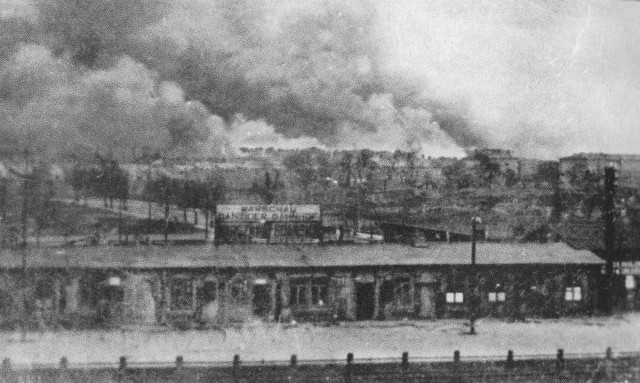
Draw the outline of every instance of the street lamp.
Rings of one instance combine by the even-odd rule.
[[[476,245],[477,239],[476,235],[477,231],[477,225],[482,223],[481,218],[474,215],[471,220],[472,229],[471,238],[472,242],[471,251],[471,278],[474,288],[471,293],[469,298],[470,314],[470,334],[475,335],[476,333],[475,329],[476,311],[476,299],[475,288],[477,287],[475,281],[475,277],[476,269],[475,271],[476,261]]]

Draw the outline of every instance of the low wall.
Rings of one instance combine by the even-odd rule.
[[[271,362],[243,363],[237,355],[230,362],[207,365],[187,363],[177,356],[175,365],[148,365],[142,366],[128,365],[125,357],[110,366],[74,366],[63,358],[59,367],[33,366],[29,369],[12,366],[10,360],[5,360],[0,371],[0,382],[130,382],[191,382],[204,381],[227,382],[340,382],[503,382],[640,382],[640,354],[626,354],[612,357],[610,351],[601,355],[564,355],[561,349],[557,355],[533,355],[518,357],[509,351],[505,358],[465,359],[456,351],[450,360],[425,359],[411,360],[406,352],[399,359],[371,360],[358,360],[350,353],[344,361],[335,360],[299,361],[293,354],[289,363]]]

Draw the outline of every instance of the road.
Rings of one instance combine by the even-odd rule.
[[[139,200],[127,200],[127,210],[123,210],[122,214],[133,218],[144,219],[150,218],[155,219],[165,219],[165,211],[164,207],[154,203],[149,204],[148,202]],[[114,213],[119,213],[117,202],[114,200],[114,208],[105,207],[103,199],[97,198],[89,198],[81,200],[80,204],[93,208]],[[195,214],[193,209],[187,211],[187,222],[199,229],[205,230],[205,212],[198,208],[198,223],[195,222]],[[169,220],[184,222],[184,217],[183,211],[176,206],[170,206]],[[72,199],[61,199],[60,201],[70,204],[77,204],[78,202]],[[149,209],[151,214],[149,216]]]

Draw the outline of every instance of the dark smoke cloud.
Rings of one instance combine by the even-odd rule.
[[[121,0],[110,0],[106,1],[92,0],[36,0],[36,5],[39,11],[39,27],[48,40],[49,45],[56,53],[65,52],[70,54],[74,62],[90,67],[98,65],[104,61],[111,64],[113,59],[127,53],[127,41],[138,32],[159,19],[166,13],[167,5],[163,0],[139,0],[135,1]]]
[[[274,126],[278,132],[288,137],[312,136],[332,145],[339,138],[337,134],[345,129],[353,129],[355,134],[377,133],[386,128],[376,117],[377,112],[371,108],[370,98],[391,93],[399,120],[405,107],[426,109],[433,120],[425,122],[423,138],[411,133],[412,140],[427,140],[432,133],[427,129],[442,129],[464,145],[481,145],[484,138],[472,130],[464,109],[427,97],[424,90],[414,85],[411,78],[397,79],[381,70],[375,7],[366,1],[346,3],[330,2],[296,4],[289,13],[274,15],[273,6],[265,6],[264,2],[246,0],[229,3],[207,3],[202,10],[192,3],[181,17],[192,19],[194,13],[207,14],[207,9],[213,16],[199,16],[194,27],[185,29],[168,22],[149,33],[136,57],[159,70],[162,75],[181,84],[189,96],[202,101],[212,112],[230,121],[238,113],[249,119],[261,119]],[[167,43],[167,35],[188,42],[185,46]],[[203,39],[198,22],[208,26]],[[288,9],[286,2],[278,2],[278,8]],[[279,21],[274,28],[273,18]]]
[[[3,150],[26,147],[45,155],[52,155],[73,153],[81,149],[111,153],[119,157],[130,157],[133,151],[143,148],[176,150],[180,148],[195,149],[208,137],[211,130],[209,122],[210,114],[200,103],[187,101],[178,85],[162,79],[156,72],[127,55],[128,47],[136,33],[160,18],[164,5],[157,2],[95,1],[86,2],[69,0],[52,1],[42,0],[36,4],[39,12],[31,17],[14,17],[0,20],[4,34],[0,54],[0,130],[5,138]]]
[[[354,141],[360,136],[370,136],[370,147],[389,134],[396,146],[417,148],[430,141],[480,146],[486,138],[472,128],[464,103],[452,104],[429,96],[428,90],[416,85],[412,78],[391,76],[382,67],[377,40],[381,31],[377,30],[375,8],[365,0],[350,2],[279,1],[275,5],[268,0],[214,1],[36,0],[34,17],[0,19],[3,31],[8,31],[0,49],[2,124],[3,133],[55,151],[69,151],[78,146],[123,153],[142,147],[196,150],[212,133],[221,139],[218,115],[226,122],[228,132],[242,119],[262,121],[284,137],[312,137],[331,145]]]

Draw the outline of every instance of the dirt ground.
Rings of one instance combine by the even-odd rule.
[[[299,360],[312,359],[345,359],[347,353],[352,352],[356,358],[399,358],[403,351],[409,351],[410,358],[425,357],[452,357],[454,350],[460,350],[462,357],[504,357],[510,349],[518,356],[527,355],[555,355],[557,349],[562,348],[567,356],[573,353],[603,353],[607,347],[612,347],[614,353],[640,351],[640,314],[627,314],[622,316],[547,320],[529,320],[525,322],[510,323],[495,319],[482,319],[477,322],[477,335],[468,335],[465,320],[374,322],[355,322],[326,327],[303,324],[292,325],[249,323],[237,328],[217,331],[173,331],[157,328],[108,331],[92,331],[29,333],[26,342],[22,342],[20,333],[0,333],[0,359],[11,358],[12,363],[25,365],[57,363],[65,355],[71,363],[116,363],[120,356],[126,356],[131,363],[155,362],[172,363],[179,354],[188,362],[231,361],[235,353],[244,361],[258,361],[289,360],[291,354],[297,354]]]

